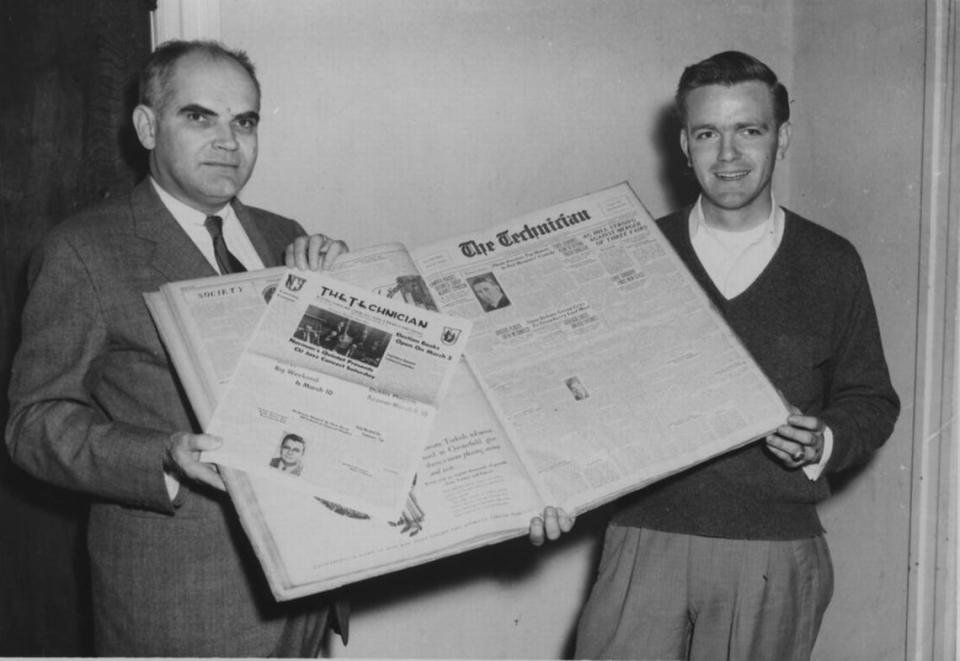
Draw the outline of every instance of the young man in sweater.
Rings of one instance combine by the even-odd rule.
[[[900,408],[882,352],[877,320],[862,263],[852,245],[834,233],[776,205],[770,186],[776,161],[783,158],[791,139],[788,92],[767,65],[740,52],[723,52],[685,69],[675,99],[681,122],[680,145],[702,189],[695,205],[661,219],[657,223],[721,313],[795,411],[767,438],[654,485],[625,500],[607,530],[599,574],[579,622],[576,655],[582,658],[681,659],[712,661],[727,659],[786,661],[809,659],[824,613],[832,595],[832,565],[815,505],[830,492],[824,475],[862,463],[890,436]],[[570,529],[573,519],[550,507],[531,523],[531,540],[536,544]]]

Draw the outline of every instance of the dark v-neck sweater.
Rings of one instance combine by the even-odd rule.
[[[863,463],[890,435],[899,411],[899,400],[891,385],[881,345],[876,316],[863,265],[853,246],[840,236],[787,210],[782,242],[766,268],[746,290],[727,301],[717,289],[697,257],[690,240],[687,209],[658,220],[658,225],[722,315],[785,398],[805,413],[823,418],[834,434],[834,448],[826,470],[832,472]],[[785,468],[765,449],[762,441],[727,454],[657,484],[623,500],[614,522],[619,524],[695,535],[740,539],[798,539],[817,535],[823,530],[814,504],[830,495],[825,475],[812,482],[802,470]]]

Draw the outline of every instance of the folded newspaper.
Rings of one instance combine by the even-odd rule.
[[[282,460],[284,423],[272,427],[253,471],[220,466],[228,490],[277,600],[285,601],[526,534],[530,519],[551,504],[578,514],[761,437],[784,421],[789,409],[683,265],[627,183],[622,183],[477,232],[409,250],[396,243],[343,254],[321,285],[409,304],[451,316],[438,324],[470,334],[460,360],[433,381],[437,387],[417,401],[432,401],[432,425],[402,443],[420,451],[411,479],[397,478],[406,491],[400,511],[366,505],[347,492],[311,493],[289,487],[300,480],[271,478],[268,463]],[[267,308],[265,301],[295,271],[269,270],[169,284],[145,297],[197,416],[208,430],[224,389],[265,390],[264,381],[230,380]],[[275,335],[275,341],[368,373],[370,348],[337,351],[337,315],[303,313]],[[403,354],[398,331],[376,346],[374,372]],[[362,401],[350,412],[352,429],[380,427],[378,408]],[[323,393],[296,404],[306,419],[327,416]],[[316,427],[301,461],[330,441]],[[418,388],[398,381],[390,392],[399,397]],[[424,345],[443,346],[434,339],[423,338]],[[258,416],[254,409],[229,415]],[[453,322],[471,320],[473,329]]]
[[[281,481],[286,487],[383,518],[399,514],[410,489],[436,412],[468,337],[470,322],[336,281],[327,272],[291,271],[283,275],[245,348],[205,431],[225,439],[220,449],[203,453],[200,459]],[[204,292],[204,297],[226,297],[240,292],[224,285]]]

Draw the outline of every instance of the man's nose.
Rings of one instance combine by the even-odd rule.
[[[738,157],[739,152],[734,135],[721,135],[720,140],[719,160],[726,161],[734,160]]]
[[[214,146],[220,149],[229,150],[234,150],[238,148],[235,130],[231,123],[223,123],[217,125],[217,132],[214,141]]]

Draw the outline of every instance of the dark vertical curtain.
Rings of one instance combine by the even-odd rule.
[[[144,171],[144,158],[129,127],[135,92],[135,70],[150,50],[149,12],[155,7],[153,0],[1,0],[0,5],[0,393],[0,424],[6,424],[9,404],[6,397],[10,366],[19,338],[18,319],[25,295],[25,272],[28,256],[46,231],[74,211],[129,190]],[[54,489],[24,474],[12,465],[4,448],[0,453],[0,656],[70,656],[91,654],[89,602],[83,534],[86,505],[82,497]]]

